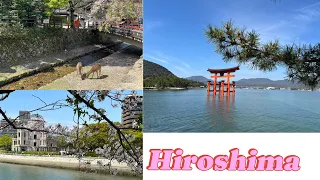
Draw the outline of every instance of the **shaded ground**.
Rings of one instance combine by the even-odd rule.
[[[41,89],[66,89],[83,90],[94,89],[98,90],[117,89],[138,90],[143,89],[142,78],[142,58],[139,57],[142,55],[142,49],[133,46],[129,46],[111,55],[101,59],[88,66],[83,67],[83,72],[88,72],[91,68],[92,65],[99,63],[102,65],[101,74],[100,78],[92,77],[90,76],[88,79],[82,80],[80,76],[75,71],[47,85],[40,88]]]

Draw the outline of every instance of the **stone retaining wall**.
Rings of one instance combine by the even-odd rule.
[[[79,47],[95,43],[97,40],[96,36],[93,34],[91,30],[79,29],[74,30],[62,29],[43,28],[31,29],[26,29],[8,28],[4,30],[0,28],[0,63],[11,64],[25,59],[53,54],[54,53],[72,49],[76,47]]]

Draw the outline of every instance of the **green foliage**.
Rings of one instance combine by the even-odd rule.
[[[63,148],[68,146],[68,144],[65,137],[63,136],[59,136],[58,138],[57,147]]]
[[[48,155],[60,155],[60,152],[52,152],[38,151],[24,151],[23,154],[37,155],[41,156]]]
[[[94,152],[89,151],[89,152],[86,153],[85,156],[90,157],[99,157],[99,155]]]
[[[144,68],[144,75],[143,73],[144,79],[144,87],[155,87],[159,88],[174,87],[186,88],[187,87],[195,87],[204,86],[204,84],[200,82],[197,82],[178,77],[176,76],[171,72],[167,69],[160,65],[146,60],[144,60],[144,65],[143,70]]]
[[[193,87],[197,87],[204,86],[204,83],[198,82],[193,81],[182,78],[180,78],[174,75],[161,75],[159,76],[155,75],[144,80],[144,87],[155,87],[159,89],[165,88],[168,87],[177,87],[182,88]]]
[[[143,74],[143,78],[145,79],[149,77],[163,75],[173,75],[173,73],[169,71],[169,70],[162,66],[158,64],[145,60],[144,59],[143,66],[143,70],[144,70]]]
[[[138,125],[138,130],[139,128],[142,132],[143,126],[143,114],[142,112],[139,116],[139,117],[137,121]]]
[[[54,10],[58,9],[65,8],[69,7],[68,6],[68,1],[70,0],[48,0],[48,2],[46,2],[47,7],[49,8],[48,11],[49,9],[51,14]]]
[[[12,137],[9,135],[2,135],[4,136],[0,136],[0,148],[1,148],[5,150],[9,150],[11,149],[12,141]]]
[[[2,0],[3,6],[4,7],[0,9],[0,18],[2,18],[6,19],[8,23],[13,24],[17,24],[21,23],[22,24],[26,27],[30,27],[34,26],[37,22],[37,20],[42,20],[45,16],[45,10],[46,6],[45,4],[45,0],[14,0],[10,1],[6,0]]]
[[[90,124],[87,127],[80,130],[80,134],[79,141],[80,139],[80,144],[82,144],[83,148],[87,147],[88,148],[91,150],[93,150],[97,148],[102,147],[107,144],[108,144],[109,140],[107,139],[109,138],[108,135],[109,128],[110,128],[106,122],[100,122],[102,123]]]
[[[132,134],[134,137],[135,138],[131,141],[129,141],[132,146],[138,148],[138,147],[142,149],[143,145],[143,133],[142,131],[130,130],[124,130],[123,133],[126,134]],[[125,147],[126,145],[128,149],[129,147],[127,143],[126,143],[124,143]]]
[[[224,62],[235,61],[241,64],[245,64],[251,66],[251,68],[257,69],[263,71],[272,71],[277,69],[277,66],[283,66],[287,68],[287,78],[292,81],[297,81],[313,89],[316,88],[320,81],[320,44],[314,45],[303,45],[299,46],[294,44],[290,45],[280,45],[277,40],[266,43],[262,43],[259,38],[259,34],[254,31],[248,31],[234,27],[232,21],[225,22],[222,27],[212,27],[210,24],[205,32],[205,34],[210,41],[216,45],[216,52],[223,55]]]

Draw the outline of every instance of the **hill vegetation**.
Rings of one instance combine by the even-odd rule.
[[[161,89],[171,87],[183,88],[192,87],[198,87],[206,85],[202,82],[198,82],[178,77],[164,67],[158,64],[145,60],[144,61],[143,66],[144,74],[143,72],[144,80],[144,87],[156,87],[157,89]]]
[[[309,89],[308,87],[300,83],[295,83],[288,80],[271,80],[267,78],[250,78],[248,79],[241,79],[237,81],[236,82],[236,86],[239,87],[262,87],[267,88],[267,87],[286,88],[290,88],[305,89]],[[209,79],[203,76],[192,76],[185,79],[203,82],[204,83],[211,79]]]

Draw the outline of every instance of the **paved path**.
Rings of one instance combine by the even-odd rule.
[[[79,165],[79,162],[77,158],[66,157],[60,156],[54,156],[50,157],[42,156],[38,156],[16,155],[10,155],[0,154],[0,162],[5,163],[12,163],[16,164],[29,165],[45,167],[61,168],[66,169],[78,169]],[[109,163],[109,160],[100,158],[92,158],[84,157],[82,162],[85,161],[90,162],[90,166],[86,166],[83,162],[81,165],[82,170],[83,169],[92,170],[98,170],[102,168],[98,165],[98,161],[102,162],[102,164],[106,164]],[[126,163],[120,163],[114,160],[110,162],[112,163],[111,168],[115,168],[118,170],[119,174],[123,174],[128,175],[132,174],[131,170],[127,165]]]
[[[133,46],[129,46],[111,55],[101,59],[92,64],[88,66],[83,67],[82,71],[87,72],[90,70],[92,65],[99,63],[102,65],[101,76],[97,79],[95,75],[92,79],[91,74],[88,79],[82,80],[76,71],[61,78],[47,85],[40,88],[41,89],[48,89],[55,90],[62,89],[85,90],[93,89],[96,90],[143,90],[142,69],[142,65],[143,61],[141,55],[143,51],[139,48]]]
[[[25,76],[43,68],[52,66],[53,65],[59,63],[61,63],[67,60],[99,50],[103,48],[105,46],[97,45],[91,45],[83,47],[77,48],[66,52],[61,52],[60,54],[56,54],[51,56],[47,56],[36,58],[26,59],[26,60],[22,62],[18,62],[14,64],[8,65],[10,64],[4,64],[0,69],[0,85],[12,80]]]

